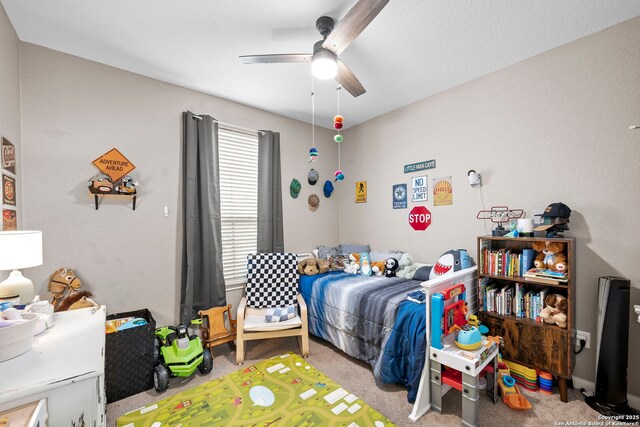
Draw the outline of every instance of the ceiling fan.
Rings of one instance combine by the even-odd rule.
[[[359,0],[336,26],[332,17],[322,16],[316,20],[316,28],[324,38],[315,43],[312,54],[280,54],[248,55],[240,56],[241,61],[246,64],[273,63],[312,63],[312,71],[315,77],[326,79],[335,77],[338,82],[352,95],[356,97],[366,92],[363,86],[354,74],[338,57],[371,22],[387,4],[389,0]]]

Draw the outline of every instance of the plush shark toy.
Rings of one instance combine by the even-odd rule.
[[[429,275],[429,279],[450,275],[458,271],[471,267],[476,264],[465,249],[458,249],[456,250],[450,250],[441,255],[438,259],[436,263],[432,268]]]

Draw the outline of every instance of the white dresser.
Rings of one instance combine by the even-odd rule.
[[[32,349],[19,357],[0,363],[0,413],[37,401],[46,400],[48,415],[48,425],[52,427],[100,427],[105,425],[104,359],[106,307],[102,306],[98,309],[83,309],[55,314],[52,328],[35,337]]]

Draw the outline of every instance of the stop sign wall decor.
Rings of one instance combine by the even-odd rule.
[[[409,214],[408,219],[410,225],[414,230],[423,231],[431,225],[431,214],[429,210],[424,206],[416,206],[411,210]]]

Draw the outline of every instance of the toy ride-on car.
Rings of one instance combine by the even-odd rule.
[[[176,327],[170,326],[161,327],[155,330],[156,342],[156,347],[154,377],[154,387],[157,392],[163,392],[168,388],[170,377],[190,377],[197,369],[204,375],[212,371],[213,365],[213,359],[210,352],[204,350],[200,339],[197,335],[189,335],[188,330],[189,325],[180,325]],[[189,324],[198,324],[202,321],[198,319]]]

